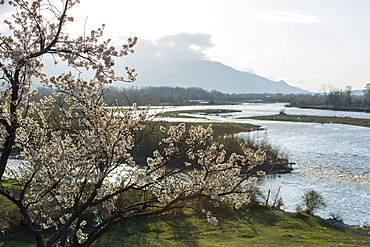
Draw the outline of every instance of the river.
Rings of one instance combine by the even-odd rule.
[[[282,110],[287,114],[332,116],[366,118],[370,118],[370,113],[304,109],[286,107],[281,103],[274,104],[254,104],[211,106],[192,106],[167,108],[163,111],[205,109],[230,109],[239,110],[240,112],[206,116],[198,114],[182,114],[193,118],[177,120],[182,121],[200,121],[199,117],[207,121],[250,123],[262,126],[265,130],[239,134],[243,136],[251,136],[257,140],[266,139],[288,155],[290,161],[297,164],[293,166],[294,171],[290,174],[267,176],[257,182],[266,196],[269,189],[274,196],[280,188],[280,194],[284,202],[284,210],[289,211],[295,211],[296,207],[305,191],[312,189],[322,194],[327,205],[326,209],[318,210],[316,215],[329,219],[331,213],[340,214],[346,224],[357,225],[364,221],[370,222],[370,128],[338,124],[300,123],[295,122],[263,121],[247,119],[238,119],[241,117],[277,114]]]

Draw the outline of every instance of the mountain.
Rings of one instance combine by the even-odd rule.
[[[208,90],[216,90],[225,93],[234,93],[238,94],[249,93],[268,93],[301,94],[306,94],[310,92],[289,85],[284,81],[276,82],[248,72],[244,72],[236,70],[221,63],[202,60],[194,60],[192,61],[187,61],[175,62],[164,65],[159,65],[146,69],[141,69],[134,86],[140,87],[145,86],[198,87]]]

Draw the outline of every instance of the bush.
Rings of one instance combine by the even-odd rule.
[[[311,215],[313,215],[315,210],[326,207],[323,196],[317,192],[313,190],[308,190],[310,191],[306,191],[302,197],[303,203],[303,205],[302,205],[305,210],[305,212]]]
[[[20,213],[18,208],[12,203],[4,197],[0,196],[0,231],[16,231],[24,227],[25,225],[25,221],[23,217]]]
[[[341,214],[339,213],[330,212],[329,216],[331,217],[328,219],[333,220],[340,222],[343,222],[343,219]]]

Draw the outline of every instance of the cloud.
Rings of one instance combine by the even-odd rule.
[[[240,71],[247,72],[252,74],[256,74],[255,70],[249,67],[241,66],[237,66],[236,69]]]
[[[203,60],[207,58],[204,52],[215,46],[211,41],[211,35],[203,33],[197,33],[193,34],[189,33],[178,33],[180,34],[164,36],[155,40],[139,39],[138,44],[134,47],[135,53],[126,57],[125,62],[134,67],[139,68],[151,67],[160,64],[165,64],[176,61],[197,60]]]
[[[294,12],[290,12],[272,11],[261,11],[256,14],[256,15],[261,21],[272,22],[294,23],[316,23],[321,22],[319,18],[315,16],[311,15],[305,15]]]

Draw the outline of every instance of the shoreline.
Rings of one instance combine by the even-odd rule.
[[[342,124],[353,125],[363,127],[370,127],[370,119],[357,118],[341,117],[316,116],[304,115],[295,115],[281,114],[277,114],[279,115],[258,116],[239,118],[240,119],[255,119],[260,120],[279,121],[302,122],[306,122],[326,124]]]
[[[290,104],[286,106],[289,107],[295,107],[305,109],[317,109],[322,110],[339,111],[358,112],[370,113],[370,108],[352,107],[339,107],[331,106],[313,105],[298,105]]]

